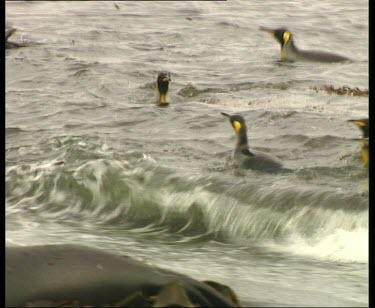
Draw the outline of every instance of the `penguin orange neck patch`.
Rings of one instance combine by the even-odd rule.
[[[165,104],[166,102],[166,98],[165,94],[161,94],[160,97],[160,104]]]
[[[368,149],[362,149],[362,158],[364,166],[367,167],[369,163],[369,156]]]

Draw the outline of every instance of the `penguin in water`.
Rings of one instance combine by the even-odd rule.
[[[170,104],[166,102],[166,97],[168,92],[169,82],[171,82],[171,78],[170,73],[166,72],[160,72],[157,78],[157,88],[159,96],[159,98],[158,105],[161,107],[165,107],[169,105]]]
[[[291,169],[284,168],[281,160],[275,156],[268,153],[263,152],[254,150],[250,150],[248,143],[247,132],[247,127],[245,121],[243,117],[239,115],[230,115],[226,113],[220,113],[224,116],[229,119],[232,126],[237,137],[237,143],[232,156],[233,161],[237,164],[242,168],[246,169],[259,170],[265,172],[273,173],[286,172],[291,172]]]
[[[302,50],[298,49],[294,42],[292,33],[285,28],[273,29],[264,27],[260,27],[260,30],[265,31],[271,34],[281,45],[280,58],[281,61],[291,61],[289,62],[298,61],[305,61],[324,62],[329,63],[336,62],[349,61],[351,60],[343,56],[328,52],[323,51],[307,50]]]
[[[369,161],[369,119],[367,118],[361,118],[363,119],[352,120],[348,120],[348,122],[352,122],[353,123],[361,130],[362,134],[362,138],[352,139],[361,143],[361,155],[364,167],[368,167]]]

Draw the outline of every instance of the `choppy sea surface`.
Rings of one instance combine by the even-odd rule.
[[[102,1],[82,2],[36,2],[32,1],[6,2],[6,23],[19,30],[8,40],[22,43],[25,47],[6,50],[6,244],[10,246],[61,243],[84,244],[126,255],[200,279],[214,280],[231,286],[245,305],[264,306],[368,306],[368,173],[360,161],[360,145],[351,139],[360,137],[360,131],[346,120],[368,116],[368,97],[331,95],[311,88],[326,85],[368,88],[368,1],[331,0],[323,1],[250,1],[230,0],[225,2],[119,2]],[[235,170],[228,164],[235,142],[234,130],[220,112],[240,114],[247,120],[250,147],[279,156],[293,172],[289,174],[269,174],[248,170]],[[293,33],[298,48],[333,51],[355,60],[349,63],[279,63],[279,45],[271,36],[259,30],[259,26],[286,27]],[[157,73],[163,70],[170,71],[172,78],[168,99],[170,106],[162,109],[156,106],[155,84]]]

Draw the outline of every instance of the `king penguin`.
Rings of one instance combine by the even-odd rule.
[[[157,88],[159,96],[159,100],[158,102],[159,106],[164,107],[169,105],[170,104],[166,102],[166,97],[168,92],[169,82],[171,81],[171,77],[169,73],[167,72],[162,72],[158,75],[157,80]]]
[[[336,62],[349,61],[351,60],[343,56],[328,52],[323,51],[307,50],[302,50],[298,49],[294,42],[293,36],[290,31],[284,28],[272,29],[264,27],[260,27],[260,30],[265,31],[271,34],[281,45],[280,58],[281,61],[291,61],[289,62],[300,61],[328,62]]]
[[[254,150],[250,150],[248,143],[247,131],[247,127],[245,121],[243,117],[239,115],[230,115],[226,113],[220,113],[224,116],[229,119],[232,126],[237,137],[237,143],[233,152],[232,158],[234,162],[239,165],[239,167],[246,169],[259,170],[265,172],[272,173],[287,172],[291,172],[292,170],[283,167],[283,164],[281,160],[275,156],[268,153],[263,152]]]
[[[353,123],[361,130],[362,134],[362,138],[352,139],[361,143],[361,155],[364,167],[368,167],[369,161],[369,119],[367,118],[361,118],[363,119],[349,120],[347,121]]]

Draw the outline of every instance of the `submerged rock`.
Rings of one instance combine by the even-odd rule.
[[[329,94],[345,95],[358,96],[362,96],[366,97],[370,94],[369,93],[368,89],[364,89],[362,90],[357,87],[353,88],[347,86],[339,87],[335,87],[331,85],[325,85],[323,86],[317,86],[311,88],[317,92],[322,91],[324,91]]]
[[[26,45],[19,43],[13,42],[8,40],[16,31],[17,33],[17,29],[13,28],[6,28],[5,31],[5,45],[6,49],[9,49],[23,47]]]

